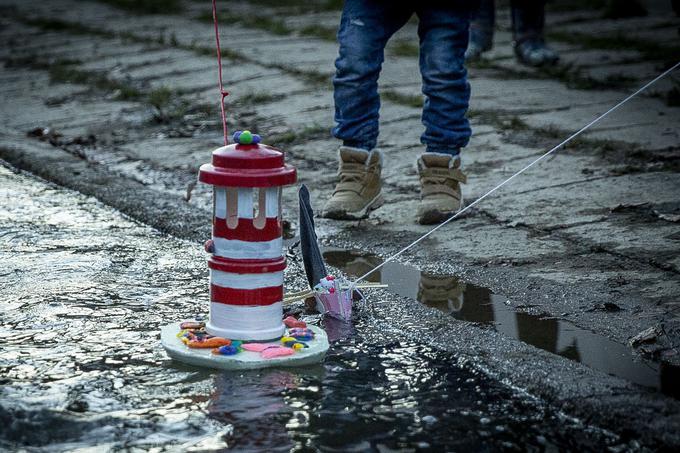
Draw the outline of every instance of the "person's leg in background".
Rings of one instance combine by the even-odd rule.
[[[384,48],[390,37],[407,22],[413,11],[394,2],[376,0],[347,0],[344,4],[340,27],[338,32],[339,54],[335,64],[336,72],[333,80],[336,124],[332,131],[334,136],[344,142],[339,151],[338,182],[332,196],[327,202],[322,212],[323,217],[348,220],[366,217],[369,212],[382,204],[380,176],[383,156],[375,149],[378,137],[380,100],[378,92],[378,79],[384,58]]]
[[[544,35],[545,13],[545,0],[511,0],[511,7],[512,23],[515,55],[520,62],[532,66],[542,66],[555,64],[559,59],[558,54],[546,44]]]
[[[470,25],[469,42],[465,55],[466,61],[473,61],[479,59],[484,52],[491,50],[493,43],[493,39],[495,23],[495,0],[479,0],[477,9],[473,13]]]
[[[421,200],[418,212],[418,221],[423,224],[439,223],[456,213],[463,205],[460,183],[465,183],[466,178],[460,169],[460,151],[469,141],[471,130],[466,115],[470,97],[470,88],[464,63],[464,56],[468,43],[470,9],[462,1],[460,6],[415,8],[420,20],[418,30],[420,41],[420,66],[423,83],[423,92],[426,97],[422,118],[425,129],[420,141],[426,146],[426,152],[417,160],[421,186]]]

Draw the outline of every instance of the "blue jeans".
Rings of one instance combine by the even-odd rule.
[[[455,154],[468,143],[472,131],[465,116],[469,104],[470,90],[464,65],[464,54],[468,44],[470,5],[476,3],[464,0],[443,2],[428,0],[402,3],[422,6],[404,6],[400,3],[377,0],[346,0],[338,33],[339,55],[335,63],[336,73],[334,78],[335,120],[337,124],[332,131],[335,137],[342,140],[345,145],[370,150],[376,146],[379,130],[379,116],[380,100],[377,89],[379,75],[384,58],[384,48],[390,37],[398,30],[416,13],[419,19],[418,34],[420,42],[420,69],[422,77],[422,91],[426,97],[421,118],[425,128],[420,141],[426,145],[426,151]],[[452,6],[436,6],[445,3]]]
[[[545,18],[545,0],[510,0],[513,34],[513,38],[516,42],[520,42],[533,38],[542,38],[543,34]],[[495,0],[481,0],[477,9],[473,14],[472,22],[473,32],[479,34],[480,42],[488,41],[490,45],[493,38],[495,23]]]

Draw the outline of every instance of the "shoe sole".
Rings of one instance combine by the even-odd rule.
[[[422,225],[426,225],[439,224],[447,220],[462,210],[465,206],[464,198],[461,197],[460,205],[457,211],[438,211],[436,210],[430,211],[420,216],[417,222]]]
[[[383,205],[384,201],[382,194],[379,194],[375,197],[360,210],[350,212],[346,211],[337,211],[323,212],[321,217],[337,220],[359,220],[367,218],[370,213]]]

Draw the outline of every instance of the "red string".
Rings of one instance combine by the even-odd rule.
[[[222,68],[221,53],[218,22],[217,15],[216,0],[212,0],[212,9],[214,24],[216,43],[218,70],[220,98],[221,117],[222,117],[224,137],[224,141],[225,147],[228,143],[228,133],[226,116],[225,105],[225,97],[229,95],[229,93],[225,91],[223,87]]]

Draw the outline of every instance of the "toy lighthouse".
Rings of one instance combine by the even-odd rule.
[[[296,182],[296,169],[284,163],[283,153],[271,147],[259,144],[259,137],[246,132],[234,134],[237,144],[220,148],[213,152],[211,164],[205,164],[200,168],[199,181],[213,186],[213,222],[212,239],[206,243],[206,250],[212,254],[208,262],[210,270],[210,317],[205,330],[210,334],[220,337],[262,341],[282,337],[285,327],[282,321],[283,273],[286,263],[282,253],[281,187]]]
[[[260,143],[260,137],[247,131],[234,133],[234,144],[213,150],[211,163],[202,165],[199,174],[199,181],[213,186],[212,238],[206,242],[205,247],[210,254],[208,265],[210,273],[210,308],[208,322],[190,321],[171,324],[161,329],[161,341],[168,354],[174,359],[195,365],[227,369],[241,369],[310,364],[322,360],[329,346],[326,334],[322,329],[291,318],[283,320],[284,270],[287,264],[283,255],[281,197],[283,187],[296,182],[296,169],[284,162],[284,154],[277,149]]]

